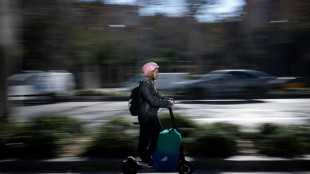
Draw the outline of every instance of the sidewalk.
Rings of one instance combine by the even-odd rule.
[[[223,159],[217,158],[188,158],[187,160],[192,162],[195,170],[213,171],[217,170],[226,171],[232,171],[236,172],[241,171],[310,171],[310,156],[306,156],[297,158],[281,158],[258,156],[234,156],[227,158]],[[95,159],[74,157],[70,158],[66,157],[67,158],[43,159],[12,159],[0,160],[0,172],[71,172],[81,172],[104,171],[112,171],[121,172],[121,167],[123,159]]]

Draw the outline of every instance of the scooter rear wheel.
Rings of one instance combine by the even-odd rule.
[[[177,168],[179,173],[182,174],[192,174],[194,170],[193,165],[192,166],[191,162],[187,161],[180,161]]]
[[[125,174],[135,174],[137,173],[139,169],[139,165],[137,163],[134,159],[133,157],[128,157],[127,159],[123,161],[122,168],[122,172]]]

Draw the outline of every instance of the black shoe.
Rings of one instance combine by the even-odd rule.
[[[152,159],[149,163],[150,166],[155,166],[153,165],[153,161]]]

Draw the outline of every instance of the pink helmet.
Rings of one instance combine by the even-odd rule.
[[[149,73],[147,72],[153,71],[157,68],[159,68],[159,67],[156,63],[152,62],[148,62],[150,63],[146,63],[142,68],[142,72],[145,76]]]

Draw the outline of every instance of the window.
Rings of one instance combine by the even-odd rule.
[[[228,74],[230,74],[236,78],[237,79],[251,79],[256,78],[256,77],[252,75],[245,72],[231,72]]]

